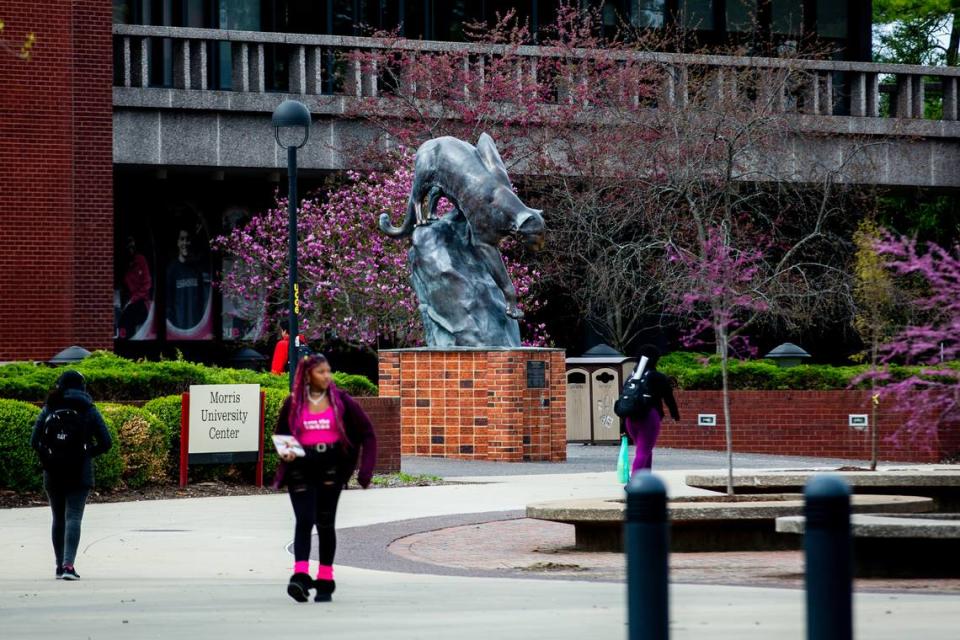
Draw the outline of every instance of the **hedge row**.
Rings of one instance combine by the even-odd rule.
[[[107,399],[116,401],[147,400],[160,396],[181,394],[194,384],[257,384],[266,389],[286,390],[288,385],[288,377],[245,370],[211,367],[181,360],[165,361],[132,361],[103,350],[70,367],[81,372],[86,377],[88,390],[97,401]],[[30,363],[13,363],[0,366],[0,397],[41,403],[65,367],[54,368]],[[353,396],[377,395],[377,387],[364,376],[334,373],[335,383]]]
[[[141,408],[111,403],[96,403],[115,442],[112,450],[96,459],[96,487],[101,490],[111,490],[121,486],[137,488],[152,484],[170,483],[177,480],[179,469],[181,398],[178,394],[153,399]],[[38,458],[30,446],[30,435],[41,409],[37,405],[18,400],[0,399],[0,457],[4,461],[0,468],[0,487],[17,491],[39,491],[42,485],[42,471]],[[266,389],[266,406],[264,420],[264,480],[270,481],[279,461],[271,440],[281,406],[288,394],[286,389]],[[234,477],[253,482],[254,465],[195,465],[190,468],[190,477],[193,482]]]
[[[869,387],[869,382],[856,380],[870,369],[868,365],[844,366],[818,365],[801,365],[785,368],[765,360],[728,360],[728,378],[730,390],[837,390]],[[658,366],[659,370],[675,380],[678,389],[695,390],[717,390],[722,388],[722,372],[718,356],[683,352],[665,355]],[[888,370],[894,380],[900,380],[913,375],[922,375],[923,367],[892,366]],[[957,368],[959,363],[947,363],[946,367]]]

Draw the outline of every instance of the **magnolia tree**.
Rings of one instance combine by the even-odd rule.
[[[326,199],[311,197],[301,201],[298,214],[298,269],[300,289],[300,328],[308,341],[340,341],[357,348],[374,351],[383,346],[415,346],[422,342],[422,323],[416,298],[410,283],[405,244],[384,236],[376,227],[379,214],[386,211],[397,219],[405,209],[412,182],[412,159],[401,155],[401,166],[387,173],[347,174],[347,184],[328,193]],[[214,245],[237,261],[235,269],[224,275],[221,285],[225,295],[240,300],[264,300],[269,318],[285,318],[288,290],[287,201],[279,196],[274,207],[253,216],[249,222],[214,240]],[[518,249],[513,245],[505,247],[505,263],[518,291],[521,306],[531,318],[541,306],[532,288],[539,274],[510,252]],[[525,345],[545,345],[547,340],[543,325],[527,320],[522,326]]]
[[[960,246],[950,251],[934,243],[920,244],[914,239],[885,234],[874,245],[877,253],[885,259],[886,265],[895,274],[922,282],[922,292],[916,294],[912,302],[921,319],[910,322],[906,328],[879,348],[882,362],[902,362],[923,365],[919,373],[897,381],[890,372],[882,370],[873,374],[884,386],[879,390],[880,398],[906,414],[904,426],[890,436],[890,440],[897,445],[905,438],[927,443],[935,441],[941,428],[946,424],[956,424],[960,418],[960,370],[954,364],[960,357]]]

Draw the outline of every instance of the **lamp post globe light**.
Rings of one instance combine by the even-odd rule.
[[[289,339],[291,343],[288,350],[289,384],[292,392],[300,344],[298,327],[299,295],[297,277],[297,150],[305,145],[309,137],[311,118],[310,112],[304,104],[295,100],[285,100],[273,111],[272,120],[277,144],[287,149],[289,232]]]

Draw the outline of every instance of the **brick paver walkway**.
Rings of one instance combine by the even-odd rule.
[[[573,525],[522,518],[433,530],[407,536],[390,543],[389,551],[408,560],[467,570],[502,570],[512,573],[519,570],[537,574],[615,581],[625,580],[625,562],[623,554],[604,552],[584,552],[573,550],[574,530]],[[740,552],[674,553],[670,558],[672,582],[798,588],[803,588],[803,560],[801,551]],[[855,589],[862,591],[899,591],[949,593],[960,593],[960,579],[857,579]]]

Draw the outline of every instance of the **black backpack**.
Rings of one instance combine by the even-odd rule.
[[[43,466],[48,469],[57,469],[70,466],[78,466],[86,455],[88,441],[85,422],[82,416],[74,409],[65,408],[52,411],[44,421],[40,437],[40,456]]]
[[[645,370],[639,378],[630,377],[625,384],[619,397],[614,404],[614,413],[621,418],[645,418],[655,403],[649,388],[650,370]]]

